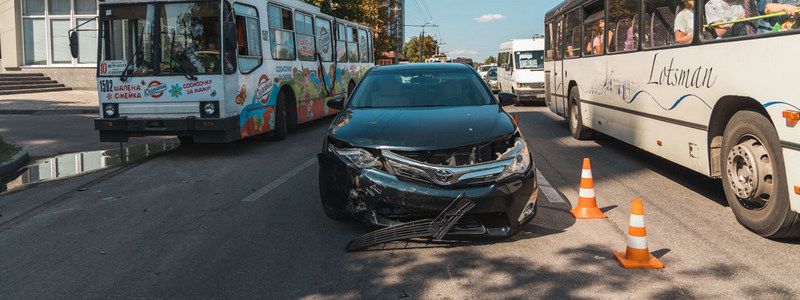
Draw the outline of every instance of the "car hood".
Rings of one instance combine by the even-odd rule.
[[[494,141],[511,136],[516,130],[513,120],[496,105],[478,106],[418,108],[350,109],[343,111],[335,121],[329,132],[329,136],[356,147],[389,149],[403,151],[440,150],[472,145]]]

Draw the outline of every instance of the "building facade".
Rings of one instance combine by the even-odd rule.
[[[0,6],[0,72],[20,71],[42,73],[70,87],[77,89],[95,89],[95,72],[97,53],[97,0],[1,0]],[[82,24],[78,33],[80,47],[78,57],[74,59],[70,53],[68,31]]]

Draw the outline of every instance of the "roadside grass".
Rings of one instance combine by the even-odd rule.
[[[0,163],[4,162],[8,160],[17,153],[20,149],[14,145],[6,142],[0,136]]]

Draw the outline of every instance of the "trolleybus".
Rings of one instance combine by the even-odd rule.
[[[335,113],[324,104],[329,99],[343,96],[353,89],[365,71],[373,65],[372,34],[369,28],[321,13],[317,7],[295,0],[197,0],[193,1],[153,0],[106,0],[99,3],[99,47],[97,81],[101,115],[94,123],[102,142],[126,141],[133,136],[162,135],[177,135],[185,142],[214,143],[225,142],[268,133],[279,140],[297,125]]]

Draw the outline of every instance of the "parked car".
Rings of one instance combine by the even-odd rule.
[[[491,69],[487,72],[485,79],[485,80],[489,86],[493,93],[498,93],[501,91],[500,90],[497,78],[497,68],[495,67]]]
[[[496,69],[497,65],[495,64],[485,64],[487,65],[482,65],[479,69],[478,73],[482,79],[486,79],[487,73],[488,75],[489,70],[494,69],[492,68]]]
[[[435,217],[463,193],[476,204],[451,231],[450,235],[511,236],[522,226],[532,220],[537,212],[538,188],[530,148],[512,118],[501,107],[515,103],[516,95],[501,92],[496,99],[474,69],[461,64],[412,64],[377,67],[369,70],[345,105],[343,98],[329,100],[328,107],[342,110],[334,119],[326,135],[322,151],[319,155],[319,184],[322,206],[327,216],[333,219],[352,217],[374,226],[388,227],[411,221]]]

